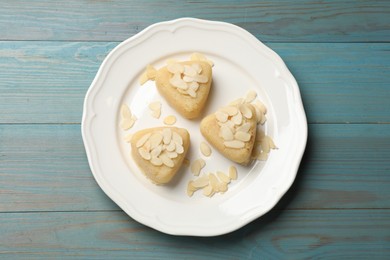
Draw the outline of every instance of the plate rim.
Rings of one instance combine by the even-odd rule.
[[[116,46],[105,58],[101,64],[85,96],[83,108],[83,113],[81,125],[81,132],[89,166],[94,177],[99,186],[107,196],[132,218],[140,223],[167,234],[175,235],[198,236],[203,236],[203,237],[220,235],[232,232],[244,226],[267,213],[275,206],[291,187],[296,177],[306,147],[308,135],[308,128],[306,116],[299,88],[295,79],[280,56],[253,35],[244,29],[231,23],[217,21],[213,21],[187,17],[155,23],[147,27],[135,35],[130,37]],[[266,207],[253,213],[251,209],[251,215],[243,220],[223,228],[213,229],[188,228],[188,226],[179,228],[156,221],[151,221],[145,218],[135,210],[130,209],[109,187],[108,188],[97,172],[92,161],[93,153],[90,146],[90,142],[88,134],[89,128],[88,124],[96,115],[93,110],[89,111],[88,107],[91,102],[91,96],[93,91],[97,91],[103,85],[97,83],[103,76],[105,70],[109,70],[110,62],[115,54],[126,45],[139,38],[154,28],[167,25],[172,26],[172,32],[182,25],[187,25],[192,23],[194,25],[199,24],[203,24],[226,27],[231,31],[235,31],[253,44],[257,44],[256,48],[261,48],[267,51],[273,61],[277,62],[278,67],[283,70],[283,75],[287,75],[290,84],[292,88],[294,99],[294,106],[298,114],[300,120],[299,125],[301,127],[299,147],[295,147],[298,153],[295,155],[294,168],[290,169],[291,179],[277,195],[273,197],[272,203],[268,203]]]

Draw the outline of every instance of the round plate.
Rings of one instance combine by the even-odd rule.
[[[176,235],[209,236],[219,235],[233,231],[239,228],[269,211],[280,199],[293,183],[305,148],[307,137],[307,123],[297,83],[279,56],[246,31],[232,24],[187,18],[158,23],[151,26],[120,44],[106,57],[88,91],[85,99],[82,126],[82,134],[91,170],[96,180],[105,193],[130,216],[137,221],[160,231]],[[193,197],[187,197],[186,192],[187,182],[194,178],[191,173],[189,167],[182,167],[171,184],[163,186],[154,185],[142,174],[130,156],[130,145],[123,140],[125,135],[146,128],[163,125],[163,117],[173,114],[178,118],[175,126],[186,128],[191,134],[191,147],[187,157],[192,161],[203,156],[199,153],[199,143],[204,140],[199,130],[200,119],[188,120],[182,117],[169,106],[157,91],[153,81],[140,86],[138,81],[148,63],[158,68],[163,67],[167,58],[186,60],[194,52],[200,52],[214,62],[212,90],[203,116],[212,113],[217,109],[240,97],[244,97],[249,90],[256,90],[259,99],[267,106],[267,122],[261,127],[267,135],[271,136],[279,149],[271,151],[267,161],[257,161],[245,167],[234,164],[222,156],[214,149],[210,157],[204,158],[206,162],[205,172],[228,171],[229,165],[236,165],[240,177],[229,185],[228,191],[223,194],[216,194],[211,198],[203,196],[201,191],[196,192]],[[120,108],[125,102],[138,119],[133,128],[126,132],[119,128]],[[162,102],[162,114],[159,120],[151,117],[147,104],[156,100]]]

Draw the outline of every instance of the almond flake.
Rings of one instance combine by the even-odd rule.
[[[172,125],[176,123],[176,117],[172,115],[170,115],[166,117],[163,122],[164,122],[164,124],[168,125]]]
[[[181,78],[180,73],[175,73],[173,77],[169,80],[170,84],[174,86],[175,87],[185,90],[189,89],[188,88],[188,87],[185,81]]]
[[[219,192],[223,192],[222,193],[227,191],[228,190],[228,186],[227,183],[223,182],[220,182],[217,187]]]
[[[241,141],[237,140],[232,140],[234,141],[226,141],[225,140],[224,145],[229,148],[239,149],[244,147],[245,145],[245,143]]]
[[[245,132],[249,132],[251,125],[251,123],[247,122],[237,128],[236,131],[239,132],[237,131]]]
[[[176,144],[172,139],[171,142],[167,145],[166,150],[170,152],[171,152],[175,151],[176,147]]]
[[[184,76],[183,79],[183,81],[187,83],[194,82],[195,82],[195,79],[192,77],[188,76]]]
[[[229,128],[233,131],[236,131],[234,130],[235,128],[235,124],[230,120],[229,120],[224,123],[218,122],[218,123],[220,126],[221,127],[225,126]]]
[[[161,108],[161,102],[159,101],[153,101],[155,102],[151,102],[148,106],[150,110],[155,111],[160,110]]]
[[[234,106],[240,105],[244,103],[244,99],[242,98],[238,98],[240,99],[237,99],[231,102],[229,105]]]
[[[242,121],[242,116],[241,112],[238,112],[236,115],[231,118],[231,121],[236,125],[241,125]]]
[[[163,163],[161,159],[161,158],[156,157],[152,157],[150,161],[153,165],[157,166],[161,166]]]
[[[252,112],[250,108],[249,109],[248,105],[241,105],[240,108],[240,110],[243,116],[248,119],[252,118]]]
[[[131,128],[133,126],[134,122],[133,120],[129,119],[123,119],[121,122],[120,127],[121,125],[122,130],[127,130]]]
[[[167,128],[165,128],[165,130],[164,128],[162,132],[163,138],[163,143],[165,144],[169,144],[172,138],[172,133],[171,129]]]
[[[161,159],[163,164],[171,168],[175,167],[174,166],[174,163],[172,159],[168,157],[164,152],[163,154],[161,154],[159,158]]]
[[[203,195],[210,197],[214,194],[213,191],[213,190],[212,186],[209,185],[203,188]]]
[[[219,182],[217,178],[214,173],[210,173],[212,174],[209,174],[209,179],[210,185],[213,189],[214,190],[218,190],[218,186]]]
[[[177,158],[178,156],[179,155],[175,152],[166,152],[167,156],[172,159],[173,158]]]
[[[174,63],[178,63],[178,60],[171,58],[169,59],[168,59],[164,62],[167,62],[165,63],[169,65],[170,64]]]
[[[258,107],[254,106],[256,114],[256,118],[257,119],[256,121],[258,125],[262,120],[263,116],[263,114]]]
[[[146,69],[146,73],[148,78],[152,80],[156,80],[155,79],[157,72],[155,68],[153,66],[149,65],[148,65]]]
[[[187,94],[194,98],[197,96],[196,92],[192,89],[188,89],[187,92]]]
[[[238,112],[238,111],[237,107],[233,106],[229,106],[225,107],[220,109],[220,110],[225,113],[226,113],[230,116],[233,116],[237,114]]]
[[[267,116],[263,115],[261,120],[260,123],[262,126],[266,121],[266,117]]]
[[[230,141],[234,139],[234,135],[231,129],[227,126],[222,126],[220,129],[220,136],[226,141]]]
[[[160,145],[151,150],[150,155],[153,157],[157,157],[161,154],[162,150],[162,146]]]
[[[138,149],[138,153],[140,154],[142,158],[146,160],[150,160],[151,158],[151,154],[146,151],[142,147]]]
[[[237,179],[237,171],[236,167],[232,165],[232,166],[229,167],[229,175],[230,179],[235,180]]]
[[[121,117],[124,119],[131,119],[132,115],[132,114],[129,108],[126,104],[123,104],[121,107]]]
[[[205,174],[200,177],[196,179],[192,182],[192,186],[195,188],[202,188],[208,185],[209,185],[209,176],[206,174]]]
[[[195,160],[191,166],[191,171],[193,175],[198,176],[201,170],[205,165],[205,163],[203,159],[199,159]]]
[[[200,150],[203,155],[207,157],[209,157],[211,155],[212,151],[210,147],[207,143],[203,142],[200,145]]]
[[[150,137],[151,149],[152,149],[158,146],[162,142],[163,138],[162,134],[160,133],[155,133]]]
[[[181,145],[183,145],[183,140],[182,138],[178,133],[174,132],[172,134],[172,140],[177,143]]]
[[[214,63],[210,60],[207,59],[203,54],[197,53],[193,53],[190,58],[193,61],[203,61],[209,63],[210,66],[214,66]]]
[[[188,84],[189,88],[196,92],[198,90],[199,86],[200,85],[196,82],[192,82]]]
[[[167,70],[173,74],[182,73],[184,72],[184,66],[179,63],[172,62],[167,65]]]
[[[234,136],[235,138],[235,139],[245,142],[249,141],[251,137],[252,136],[248,133],[240,131],[237,131]]]
[[[224,123],[222,122],[226,122],[228,118],[228,114],[225,113],[221,111],[217,111],[215,114],[216,117],[218,121]]]
[[[269,144],[269,147],[272,149],[278,149],[276,145],[274,144],[273,140],[270,136],[266,136],[267,140]]]
[[[247,94],[245,100],[246,103],[250,103],[256,99],[257,95],[257,94],[254,90],[250,90]]]
[[[197,75],[197,71],[191,66],[187,65],[184,65],[184,74],[187,76],[193,77],[193,76]]]
[[[177,143],[175,143],[175,147],[176,145],[175,149],[176,153],[181,154],[185,151],[184,150],[183,146]]]
[[[151,115],[153,116],[151,117],[158,118],[156,119],[160,118],[161,114],[161,110],[155,110],[157,111],[152,111]]]
[[[139,82],[141,86],[145,84],[149,79],[146,72],[147,71],[143,72],[139,78]]]
[[[230,183],[231,180],[229,176],[224,173],[220,171],[217,171],[217,175],[220,180],[225,183]]]
[[[256,100],[253,105],[259,109],[263,114],[266,114],[267,112],[266,106],[260,101],[258,100]]]
[[[196,73],[200,74],[202,70],[202,68],[200,64],[198,63],[194,63],[191,65],[192,67],[196,72]]]

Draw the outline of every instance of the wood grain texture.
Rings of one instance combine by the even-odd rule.
[[[80,125],[0,125],[0,185],[1,189],[0,212],[27,211],[69,211],[92,210],[115,210],[119,208],[106,197],[95,182],[88,166],[81,138]],[[390,125],[385,124],[381,125],[370,124],[356,125],[339,124],[333,125],[309,125],[309,139],[307,149],[297,178],[292,188],[278,205],[277,208],[299,209],[356,208],[390,208],[390,195],[390,159]]]
[[[107,259],[119,258],[134,259],[291,259],[310,259],[314,258],[335,259],[383,259],[390,254],[389,240],[390,219],[390,210],[328,210],[314,211],[298,210],[278,211],[274,210],[236,232],[222,236],[211,238],[177,237],[169,236],[153,230],[133,221],[122,212],[69,212],[47,213],[12,213],[0,215],[0,229],[3,233],[0,237],[0,256],[9,259],[23,258],[34,259],[50,258]]]
[[[36,1],[17,0],[13,1],[1,0],[0,5],[0,40],[61,40],[84,41],[121,41],[154,23],[184,17],[192,17],[229,22],[239,25],[265,41],[280,42],[376,42],[390,41],[390,5],[389,1],[354,0],[342,1],[331,0],[323,1],[312,1],[308,0],[258,1],[226,1],[219,0],[209,1],[170,1],[116,0],[106,1],[70,0],[65,2],[44,0]]]
[[[390,44],[350,44],[344,43],[336,44],[270,43],[269,46],[280,54],[287,64],[299,83],[309,123],[344,123],[348,122],[369,123],[390,123],[390,117],[390,65]],[[119,43],[107,43],[87,42],[83,43],[55,42],[0,42],[0,123],[80,123],[84,96],[96,73],[102,61],[109,51]]]

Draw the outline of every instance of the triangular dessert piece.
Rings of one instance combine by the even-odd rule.
[[[212,80],[212,67],[207,61],[186,61],[184,62],[171,62],[166,66],[157,71],[155,79],[157,88],[160,93],[174,109],[186,118],[191,119],[198,117],[201,113],[206,103],[210,91]]]
[[[239,164],[246,165],[251,161],[251,155],[256,137],[256,133],[257,121],[255,108],[251,104],[245,103],[241,104],[231,105],[221,108],[214,113],[204,118],[201,123],[200,128],[202,134],[210,144],[214,146],[219,152],[227,158]]]
[[[181,128],[171,127],[158,127],[141,130],[135,133],[131,140],[131,144],[132,156],[144,175],[157,184],[164,184],[169,182],[175,175],[181,166],[183,162],[190,145],[190,136],[187,130]]]

